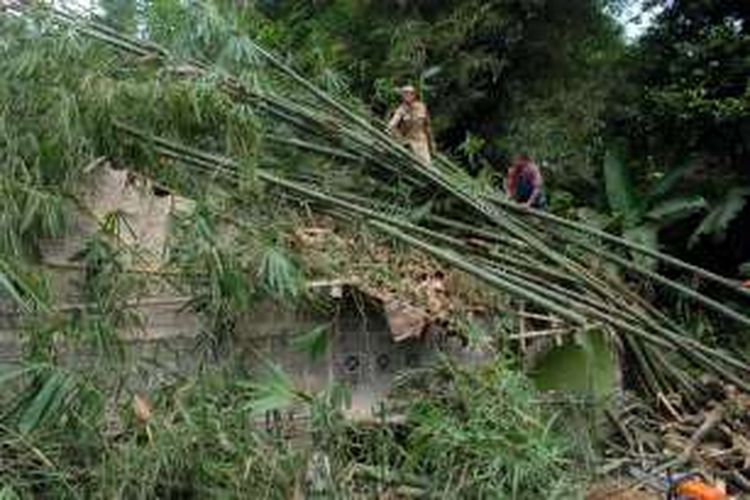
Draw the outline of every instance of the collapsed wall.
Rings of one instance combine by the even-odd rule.
[[[307,389],[319,389],[333,381],[341,381],[352,387],[354,406],[365,407],[385,393],[397,371],[420,365],[429,354],[430,348],[414,331],[408,338],[394,338],[398,332],[414,328],[408,313],[397,310],[347,284],[323,285],[316,292],[327,294],[335,304],[329,316],[290,310],[270,302],[260,304],[248,313],[236,332],[236,351],[232,354],[260,367],[269,359],[293,375]],[[84,191],[79,212],[72,216],[66,236],[42,244],[42,262],[49,271],[52,296],[60,300],[53,307],[60,312],[74,314],[87,308],[82,290],[84,268],[80,256],[87,243],[100,229],[103,224],[118,222],[117,237],[139,257],[127,259],[128,272],[157,274],[167,259],[172,215],[192,211],[193,202],[161,190],[151,182],[124,169],[117,170],[103,164],[91,174],[91,181]],[[171,375],[179,376],[194,370],[209,358],[194,348],[200,344],[203,327],[200,316],[190,308],[190,299],[156,279],[155,284],[126,303],[139,320],[117,332],[130,348],[130,361],[158,368],[138,370],[140,379],[133,382],[134,386],[147,389],[162,382]],[[20,313],[6,308],[0,311],[0,364],[20,359],[24,327]],[[293,339],[321,324],[330,325],[330,348],[324,357],[315,361],[296,348]],[[77,352],[73,356],[76,360],[87,359],[87,353]]]
[[[433,320],[432,313],[449,311],[443,277],[436,278],[430,273],[416,285],[428,291],[428,309],[421,309],[404,301],[402,296],[368,287],[368,283],[341,280],[310,285],[334,305],[327,315],[287,308],[269,301],[259,304],[247,311],[236,327],[232,349],[217,358],[212,342],[203,342],[209,337],[200,315],[191,308],[191,297],[179,292],[158,276],[168,258],[173,215],[193,210],[193,202],[161,190],[149,180],[123,169],[117,170],[104,165],[94,171],[82,197],[80,211],[72,215],[66,236],[42,245],[42,263],[50,271],[52,295],[60,301],[53,307],[62,313],[76,314],[87,309],[86,297],[82,290],[84,269],[79,257],[87,242],[96,235],[102,225],[118,221],[117,237],[139,257],[127,259],[127,272],[149,274],[149,286],[127,301],[127,306],[138,320],[123,326],[118,333],[130,352],[128,362],[137,365],[136,376],[128,383],[139,390],[146,390],[196,371],[207,363],[216,364],[230,357],[240,360],[250,368],[264,367],[270,361],[279,365],[305,389],[319,390],[335,380],[351,387],[354,408],[365,411],[387,392],[396,374],[405,369],[422,366],[439,348],[464,361],[475,362],[486,358],[486,353],[471,352],[455,345],[446,350],[444,335]],[[0,308],[0,364],[20,361],[24,326],[19,311]],[[570,333],[570,328],[554,328],[537,332],[526,332],[522,322],[518,335],[525,357],[548,351],[550,334],[555,333],[559,345],[561,335]],[[313,359],[296,347],[295,339],[321,325],[327,325],[329,349],[321,359]],[[307,236],[306,247],[317,246],[321,252],[330,251],[328,240],[313,241]],[[79,350],[68,355],[77,362],[95,355]],[[531,350],[526,349],[526,336],[532,339]],[[514,312],[523,319],[524,312]]]

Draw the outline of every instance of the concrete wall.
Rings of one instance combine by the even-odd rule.
[[[382,306],[376,301],[353,290],[347,290],[330,316],[301,311],[292,311],[271,303],[261,304],[247,315],[229,349],[216,353],[202,335],[198,317],[184,309],[185,303],[180,300],[164,303],[146,303],[137,307],[137,312],[143,317],[145,334],[137,335],[123,331],[128,361],[121,367],[111,366],[112,371],[125,370],[130,389],[146,392],[199,371],[202,366],[218,366],[230,360],[239,361],[249,369],[261,371],[269,361],[278,365],[294,378],[299,387],[312,391],[320,390],[335,381],[344,383],[351,389],[353,412],[369,416],[370,408],[386,395],[395,375],[403,369],[418,367],[432,357],[432,349],[424,342],[412,339],[397,343],[393,341]],[[23,331],[20,315],[0,313],[0,365],[16,362],[21,359]],[[329,351],[319,359],[314,360],[296,347],[295,339],[322,324],[329,324]],[[99,358],[89,350],[79,349],[62,355],[71,364],[95,363]]]
[[[344,383],[351,389],[353,408],[364,413],[387,393],[396,374],[405,369],[419,367],[432,357],[434,350],[427,341],[412,339],[396,343],[392,338],[382,303],[350,287],[345,287],[342,297],[338,299],[331,316],[323,316],[302,312],[291,312],[270,304],[266,304],[251,314],[246,328],[238,332],[238,345],[243,352],[242,356],[252,365],[261,366],[265,360],[272,360],[294,376],[300,385],[310,390],[317,390],[334,381]],[[294,348],[294,338],[321,324],[330,324],[329,352],[320,360],[312,361],[307,353],[301,352]]]
[[[335,380],[346,382],[352,389],[355,407],[365,409],[386,392],[395,374],[402,369],[417,366],[425,359],[427,351],[423,343],[415,339],[394,343],[382,304],[346,286],[330,315],[322,316],[308,312],[290,311],[270,303],[262,304],[247,314],[237,331],[236,351],[225,355],[241,356],[250,367],[261,366],[267,359],[278,363],[308,389],[318,389]],[[64,302],[60,307],[70,313],[82,307],[81,274],[73,260],[109,213],[118,212],[128,221],[120,233],[121,238],[145,255],[145,260],[132,265],[158,267],[166,256],[165,247],[169,233],[170,217],[174,210],[190,210],[190,201],[168,196],[155,196],[149,181],[130,176],[127,171],[103,167],[93,174],[92,182],[84,198],[86,209],[73,218],[70,233],[60,240],[46,242],[43,248],[43,261],[53,265],[53,294]],[[188,298],[176,296],[167,289],[156,287],[154,292],[133,298],[132,309],[142,320],[138,326],[119,332],[129,347],[132,385],[145,390],[196,370],[205,362],[220,363],[221,359],[209,360],[208,349],[201,349],[201,318],[187,307]],[[20,359],[23,331],[21,316],[10,310],[0,308],[0,364]],[[292,348],[293,339],[322,323],[331,324],[330,351],[324,359],[312,362],[307,355]],[[79,351],[70,354],[70,359],[80,363],[93,358],[93,354]]]

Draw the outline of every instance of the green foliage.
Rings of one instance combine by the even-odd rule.
[[[505,170],[499,162],[520,151],[528,152],[555,164],[556,182],[562,184],[593,175],[591,142],[597,140],[604,124],[603,115],[610,90],[616,83],[614,64],[624,49],[615,21],[602,9],[602,2],[585,0],[573,2],[558,1],[536,2],[487,1],[353,2],[304,2],[285,0],[265,9],[269,17],[288,30],[286,45],[304,54],[311,47],[334,55],[327,64],[352,76],[353,93],[371,104],[383,116],[394,106],[398,97],[395,88],[408,81],[418,86],[431,112],[432,121],[441,149],[459,153],[468,133],[482,143],[481,151],[471,153],[481,168],[488,161],[495,170]],[[317,73],[306,64],[300,66],[314,78]]]
[[[673,223],[685,218],[691,214],[705,210],[707,206],[706,200],[701,196],[697,195],[669,199],[656,205],[645,214],[645,217],[662,225]]]
[[[248,278],[248,270],[244,268],[241,259],[242,249],[234,246],[220,236],[218,219],[204,206],[198,206],[193,212],[175,217],[174,231],[168,254],[171,266],[189,271],[180,277],[180,282],[193,294],[192,307],[206,319],[206,332],[219,339],[227,339],[231,337],[238,315],[249,307],[254,293],[251,282]]]
[[[127,303],[136,299],[144,289],[144,283],[134,274],[125,272],[126,251],[111,242],[112,233],[101,232],[85,242],[83,249],[71,258],[83,265],[83,278],[79,284],[85,304],[80,313],[72,318],[67,333],[81,333],[82,339],[106,358],[120,358],[124,356],[123,346],[118,336],[118,331],[138,327],[141,319]]]
[[[175,214],[172,234],[168,255],[170,267],[184,271],[177,279],[178,283],[192,294],[192,307],[204,316],[206,333],[218,340],[231,339],[237,323],[251,308],[265,298],[270,298],[280,303],[293,304],[305,298],[305,281],[303,272],[291,253],[277,234],[288,224],[280,205],[265,207],[251,214],[244,214],[258,223],[250,225],[232,217],[218,215],[225,210],[219,199],[199,204],[188,214]]]
[[[610,211],[616,217],[621,218],[624,229],[631,229],[647,220],[661,227],[677,222],[707,207],[704,197],[697,194],[669,198],[677,188],[679,181],[692,169],[692,164],[687,162],[672,169],[652,187],[646,197],[638,194],[633,182],[633,168],[626,163],[622,149],[614,148],[607,151],[604,162],[604,177]]]
[[[71,396],[71,391],[74,386],[73,382],[65,374],[53,372],[45,379],[41,383],[37,393],[33,397],[20,414],[18,425],[19,431],[25,435],[37,428],[45,419],[57,417],[61,408],[64,407],[65,403]]]
[[[344,499],[359,491],[374,491],[367,480],[352,477],[353,472],[367,469],[390,470],[395,478],[416,477],[427,493],[452,498],[469,496],[532,497],[542,491],[553,497],[570,491],[574,479],[566,465],[573,456],[552,415],[544,409],[527,380],[515,372],[499,365],[478,371],[464,371],[444,366],[423,380],[435,384],[408,402],[407,441],[385,426],[376,430],[345,420],[341,412],[348,400],[347,392],[337,385],[314,395],[297,390],[288,375],[272,366],[267,378],[248,379],[244,373],[228,368],[162,388],[151,395],[151,416],[144,422],[133,418],[128,398],[117,400],[108,413],[102,412],[101,400],[88,396],[83,381],[58,371],[39,371],[49,375],[30,396],[19,421],[25,433],[16,435],[5,415],[0,435],[8,466],[0,469],[0,482],[23,497],[39,492],[44,498],[103,497],[154,498],[199,496],[288,498],[295,489],[304,490],[305,471],[314,455],[330,458],[329,490]],[[311,418],[301,422],[299,432],[309,432],[314,441],[292,443],[264,430],[256,415],[290,406]],[[375,476],[381,489],[390,487],[392,481],[378,471]],[[117,431],[100,432],[115,418]],[[16,376],[23,377],[36,372],[29,368]]]
[[[702,236],[711,235],[720,239],[724,236],[729,225],[736,216],[741,212],[745,205],[750,194],[750,188],[734,188],[729,190],[724,199],[714,206],[696,229],[690,238],[689,243],[692,247]]]
[[[746,166],[750,160],[747,125],[750,114],[750,95],[747,84],[747,55],[750,44],[747,6],[741,1],[668,2],[659,0],[647,4],[658,8],[653,23],[643,36],[631,46],[624,67],[623,85],[617,90],[608,118],[610,134],[628,140],[631,159],[639,176],[649,183],[659,179],[652,187],[645,183],[642,190],[660,196],[669,191],[678,191],[685,195],[698,195],[706,199],[711,212],[702,222],[694,222],[684,230],[671,232],[673,240],[667,243],[676,251],[695,245],[704,234],[712,233],[718,236],[712,240],[702,239],[702,256],[698,262],[719,268],[709,249],[727,256],[725,273],[740,263],[750,243],[745,236],[747,232],[738,224],[732,230],[729,215],[739,212],[739,197],[733,202],[723,201],[731,188],[744,188],[750,184]],[[719,237],[728,229],[732,236],[727,241]],[[679,159],[690,155],[691,162],[680,165]],[[736,249],[729,248],[730,239]]]
[[[706,208],[706,200],[701,196],[696,194],[689,197],[680,196],[673,198],[667,198],[672,194],[670,190],[675,190],[681,178],[690,171],[690,166],[688,162],[673,169],[655,185],[647,196],[638,196],[633,184],[632,171],[624,157],[624,153],[619,146],[608,149],[603,165],[605,184],[611,215],[625,239],[644,247],[654,249],[659,248],[659,231],[669,227]],[[655,269],[657,263],[655,259],[634,253],[632,258],[639,264],[648,269]]]
[[[633,190],[632,181],[622,155],[610,150],[605,157],[604,166],[605,183],[606,187],[609,205],[615,217],[620,217],[623,221],[623,225],[627,228],[633,227],[639,217],[639,208]]]
[[[98,497],[116,498],[237,497],[264,495],[268,498],[288,498],[304,458],[301,452],[275,440],[261,431],[244,408],[250,394],[242,384],[233,382],[228,376],[207,375],[198,380],[162,389],[153,399],[152,416],[146,424],[133,419],[128,399],[115,401],[115,413],[107,416],[93,399],[84,399],[82,392],[66,400],[67,404],[74,403],[75,412],[67,413],[58,402],[62,396],[60,374],[54,373],[42,387],[26,410],[21,421],[25,430],[34,430],[20,438],[5,425],[0,428],[0,439],[9,468],[2,468],[0,481],[22,497],[63,498]],[[118,423],[117,435],[107,432],[105,426],[114,417]]]
[[[294,339],[294,348],[307,354],[311,361],[316,361],[324,357],[329,352],[331,341],[331,329],[330,325],[320,325]]]
[[[30,271],[20,262],[13,260],[0,258],[0,298],[9,297],[18,306],[27,312],[38,310],[46,310],[49,306],[49,294],[44,277],[39,273]]]
[[[17,172],[8,171],[5,177],[0,181],[0,194],[3,198],[3,203],[0,209],[0,228],[2,232],[0,239],[0,249],[5,252],[17,254],[35,254],[38,250],[38,238],[53,237],[63,234],[66,226],[67,213],[72,207],[69,201],[55,193],[51,193],[43,186],[36,185],[27,178],[20,181],[14,179],[14,173],[21,177],[27,177],[28,173],[25,169]]]
[[[623,230],[623,237],[628,240],[636,244],[653,249],[658,249],[659,244],[658,237],[658,228],[655,224],[645,223],[628,229]],[[642,255],[634,254],[632,257],[634,261],[648,269],[655,269],[657,265],[656,260]]]
[[[742,70],[750,40],[744,21],[748,11],[737,1],[708,1],[697,4],[677,2],[664,9],[637,49],[644,62],[634,70],[647,86],[644,95],[644,106],[641,110],[646,120],[653,121],[650,125],[671,126],[680,135],[671,137],[667,129],[659,133],[681,141],[681,146],[693,147],[701,143],[719,145],[722,139],[708,137],[720,130],[729,131],[738,126],[747,115],[750,103],[746,90],[746,76]]]
[[[17,289],[17,288],[5,272],[0,275],[0,284],[2,287],[3,294],[8,296],[15,301],[19,305],[25,306],[26,304]]]
[[[0,489],[0,500],[21,500],[21,498],[16,492],[10,485],[3,485]]]
[[[85,381],[80,373],[43,363],[29,363],[20,368],[10,368],[0,375],[0,386],[7,391],[3,399],[4,406],[0,419],[7,428],[6,432],[17,432],[28,439],[45,438],[51,429],[75,428],[77,419],[95,418],[101,415],[101,400],[95,390],[92,380]]]
[[[408,415],[415,428],[410,434],[407,447],[409,454],[405,460],[408,468],[435,481],[435,492],[442,491],[449,498],[535,498],[541,495],[547,498],[561,498],[571,494],[570,476],[562,471],[568,470],[570,443],[555,428],[555,418],[544,409],[535,398],[530,382],[522,375],[497,363],[473,373],[446,364],[436,376],[435,383],[428,391],[428,395],[412,394],[417,398]]]
[[[679,188],[685,177],[695,169],[695,158],[687,156],[667,169],[660,169],[650,172],[651,179],[655,179],[655,182],[649,186],[648,197],[651,200],[658,201]]]
[[[296,389],[293,379],[276,364],[269,362],[263,374],[259,375],[258,381],[249,383],[248,388],[253,394],[252,401],[244,408],[256,416],[260,416],[271,410],[284,410],[302,402],[310,402],[310,396]]]
[[[573,392],[598,402],[604,401],[612,397],[616,389],[617,370],[615,349],[607,333],[595,330],[587,332],[581,332],[568,342],[561,346],[552,348],[537,362],[532,370],[532,378],[541,390],[556,390]]]
[[[292,261],[289,256],[281,249],[277,247],[268,247],[263,254],[258,271],[258,277],[267,293],[273,297],[280,299],[284,299],[295,300],[300,296],[305,286],[299,266]]]

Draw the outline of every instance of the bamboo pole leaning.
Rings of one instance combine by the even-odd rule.
[[[259,99],[267,105],[266,109],[275,113],[289,113],[306,118],[308,131],[311,124],[331,126],[336,123],[331,117],[336,114],[346,119],[349,126],[335,127],[338,134],[348,134],[351,140],[369,136],[369,140],[359,141],[358,146],[370,144],[398,159],[405,160],[406,166],[457,196],[516,236],[531,237],[518,227],[520,221],[510,219],[508,211],[539,218],[554,225],[593,235],[606,241],[653,258],[684,271],[688,271],[727,288],[746,297],[750,297],[750,291],[743,288],[736,282],[652,249],[594,228],[547,213],[531,209],[524,209],[494,193],[485,197],[491,202],[488,207],[480,201],[469,198],[445,181],[447,176],[441,169],[454,173],[461,170],[443,156],[437,162],[441,168],[424,169],[411,152],[393,141],[370,120],[357,114],[346,103],[327,94],[256,42],[250,40],[251,45],[271,66],[319,100],[323,106],[315,107],[317,112],[328,107],[329,113],[321,117],[303,106],[278,96],[264,95],[249,89],[238,80],[230,75],[224,75],[227,85],[244,96]],[[140,56],[151,55],[165,60],[172,57],[167,49],[153,42],[136,39],[119,32],[103,23],[78,17],[57,9],[52,9],[53,15],[68,23],[73,23],[85,34]],[[336,156],[360,157],[368,152],[359,149],[354,153],[295,138],[285,138],[289,145]],[[706,297],[698,292],[690,291],[688,296],[750,327],[750,318]],[[532,238],[529,242],[538,250],[577,273],[585,273],[586,269],[565,261],[560,254],[546,248],[541,240]],[[662,276],[658,281],[685,294],[686,290],[677,283]],[[197,60],[186,61],[205,73],[210,66]],[[492,204],[505,208],[502,213],[493,213]],[[365,135],[348,133],[358,127]],[[378,162],[381,167],[392,169],[387,162]],[[644,274],[642,268],[630,267],[634,271]],[[281,114],[277,116],[289,120],[288,116]]]
[[[663,353],[675,351],[691,364],[708,369],[744,388],[748,386],[737,373],[749,373],[745,361],[697,342],[629,287],[589,264],[592,258],[602,259],[654,281],[743,325],[750,326],[750,317],[710,297],[621,257],[617,252],[635,251],[735,291],[738,287],[730,280],[582,224],[531,210],[523,210],[495,194],[478,195],[470,190],[460,168],[442,156],[428,169],[412,153],[387,135],[376,123],[339,99],[326,93],[253,41],[257,54],[269,64],[257,71],[274,72],[270,82],[285,81],[284,85],[251,87],[224,71],[215,71],[210,63],[186,59],[181,62],[197,69],[190,78],[211,73],[222,79],[219,88],[239,104],[251,105],[262,117],[263,135],[279,145],[290,146],[314,158],[326,159],[341,167],[342,173],[358,172],[371,181],[358,192],[339,195],[317,182],[312,171],[308,182],[298,182],[269,168],[257,168],[257,177],[285,196],[293,196],[328,211],[332,208],[358,216],[383,233],[425,251],[511,295],[532,302],[577,325],[605,324],[621,333],[644,357],[644,366],[666,364]],[[240,183],[239,162],[215,153],[191,148],[115,121],[114,126],[146,147],[196,170],[210,182],[224,184],[232,191]],[[434,210],[423,224],[415,224],[372,208],[382,201],[378,193],[390,190],[394,182],[402,182],[422,197],[449,200],[461,208],[457,211]],[[163,64],[176,61],[166,48],[124,35],[101,23],[62,14],[57,19],[80,30],[82,34],[136,58],[152,58]],[[494,244],[493,252],[472,248],[466,237],[467,227]],[[581,234],[597,237],[605,243],[600,248],[582,240]],[[540,226],[528,223],[530,216],[545,222]],[[297,177],[305,173],[303,164]]]
[[[750,390],[750,386],[735,370],[746,372],[748,368],[744,362],[705,346],[669,328],[638,304],[625,299],[621,304],[603,301],[596,295],[576,294],[550,280],[544,269],[537,275],[529,270],[519,273],[516,269],[507,267],[507,261],[497,262],[483,254],[486,264],[459,238],[441,233],[383,214],[321,190],[317,187],[294,182],[260,170],[258,175],[264,182],[307,201],[330,214],[326,207],[334,207],[338,213],[345,212],[348,218],[355,214],[384,233],[422,250],[482,280],[501,291],[530,302],[550,311],[572,323],[585,327],[598,323],[608,325],[630,338],[629,342],[645,342],[648,347],[635,347],[644,356],[649,353],[648,359],[641,360],[644,369],[656,362],[662,373],[650,377],[654,386],[662,392],[677,383],[694,392],[695,388],[685,373],[671,366],[662,355],[654,356],[654,350],[678,353],[690,363],[712,372],[744,389]],[[235,162],[211,153],[201,152],[162,138],[151,137],[130,127],[121,126],[122,130],[155,148],[157,153],[167,155],[188,165],[193,165],[200,170],[200,175],[217,175],[230,185],[239,181]],[[654,381],[667,375],[673,382],[666,385]],[[452,250],[446,244],[463,248],[465,255]],[[611,291],[614,296],[625,298]]]

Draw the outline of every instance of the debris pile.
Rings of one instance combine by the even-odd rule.
[[[355,286],[364,293],[382,302],[395,340],[399,341],[420,336],[432,325],[438,324],[453,329],[459,328],[455,321],[466,313],[492,310],[500,298],[484,285],[440,264],[436,259],[411,249],[396,249],[377,240],[336,226],[332,219],[318,218],[310,225],[299,227],[294,234],[294,245],[308,269],[308,274],[318,279],[335,279]]]
[[[629,467],[625,471],[628,475],[654,478],[673,473],[696,473],[714,483],[726,488],[728,494],[750,493],[750,394],[739,391],[735,386],[722,384],[717,380],[703,380],[707,395],[698,409],[690,410],[676,397],[662,400],[663,412],[660,416],[642,406],[632,406],[624,409],[624,414],[612,419],[616,429],[616,438],[610,449],[619,456],[611,458],[612,469]]]

